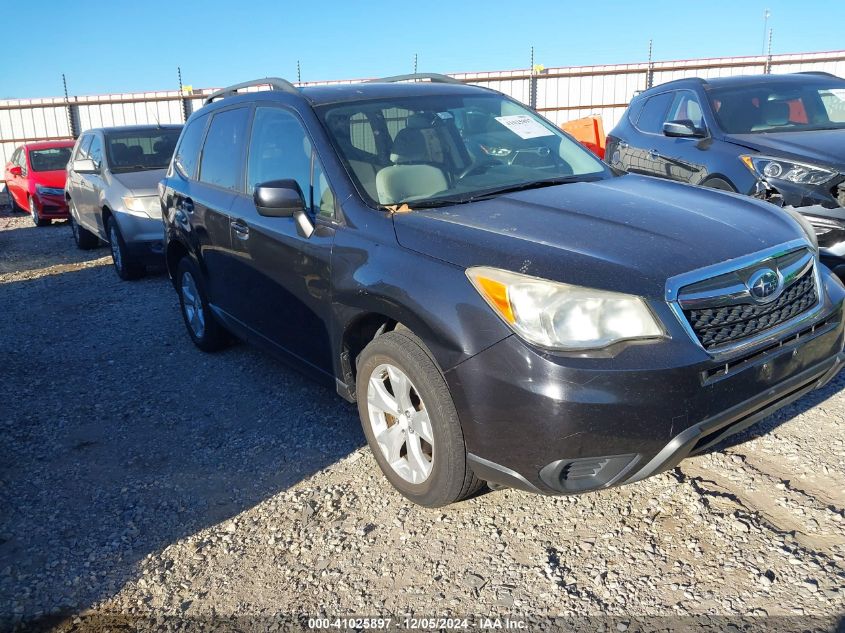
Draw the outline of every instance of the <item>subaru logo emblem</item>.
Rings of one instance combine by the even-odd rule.
[[[782,278],[776,271],[766,268],[754,272],[747,281],[747,285],[750,295],[757,301],[763,303],[774,300],[780,293],[782,285]]]

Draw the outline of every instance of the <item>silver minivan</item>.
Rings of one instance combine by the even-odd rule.
[[[130,280],[143,276],[147,265],[161,265],[163,261],[163,227],[157,187],[168,166],[181,130],[181,125],[142,125],[137,126],[91,129],[82,134],[75,145],[67,169],[65,192],[70,211],[70,222],[75,242],[80,249],[91,249],[103,242],[110,244],[114,266],[121,279]]]

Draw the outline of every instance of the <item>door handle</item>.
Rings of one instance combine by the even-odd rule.
[[[234,232],[237,237],[242,240],[248,239],[249,235],[249,227],[243,221],[239,220],[230,220],[230,226]]]

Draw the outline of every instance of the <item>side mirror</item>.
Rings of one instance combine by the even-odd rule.
[[[98,169],[95,163],[92,159],[77,159],[72,162],[71,169],[77,173],[82,174],[89,174],[98,173]]]
[[[705,132],[701,129],[697,128],[690,120],[677,120],[663,123],[663,132],[666,137],[672,137],[701,138],[705,136]]]
[[[314,233],[314,226],[305,211],[306,206],[303,194],[297,182],[292,179],[282,179],[257,184],[254,191],[253,198],[257,210],[260,215],[267,217],[293,217],[296,223],[298,234],[307,239]]]
[[[11,167],[9,170],[10,175],[14,176],[19,177],[22,175],[22,169],[21,167],[16,165],[16,166]]]

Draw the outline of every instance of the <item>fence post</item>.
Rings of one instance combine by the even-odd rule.
[[[185,98],[182,80],[181,67],[177,66],[178,81],[183,123],[186,122],[190,115],[190,105],[189,100]]]
[[[65,106],[70,134],[75,140],[79,135],[79,127],[78,106],[72,105],[69,100],[65,74],[62,74],[64,93]]]
[[[653,64],[653,40],[649,40],[649,45],[648,62],[646,74],[646,89],[652,88],[653,86],[654,65]]]
[[[531,49],[529,81],[529,106],[535,110],[537,106],[537,78],[535,73],[534,54],[534,48],[532,45]]]
[[[772,36],[773,30],[771,27],[769,30],[767,54],[764,69],[764,74],[771,74],[772,50]]]

